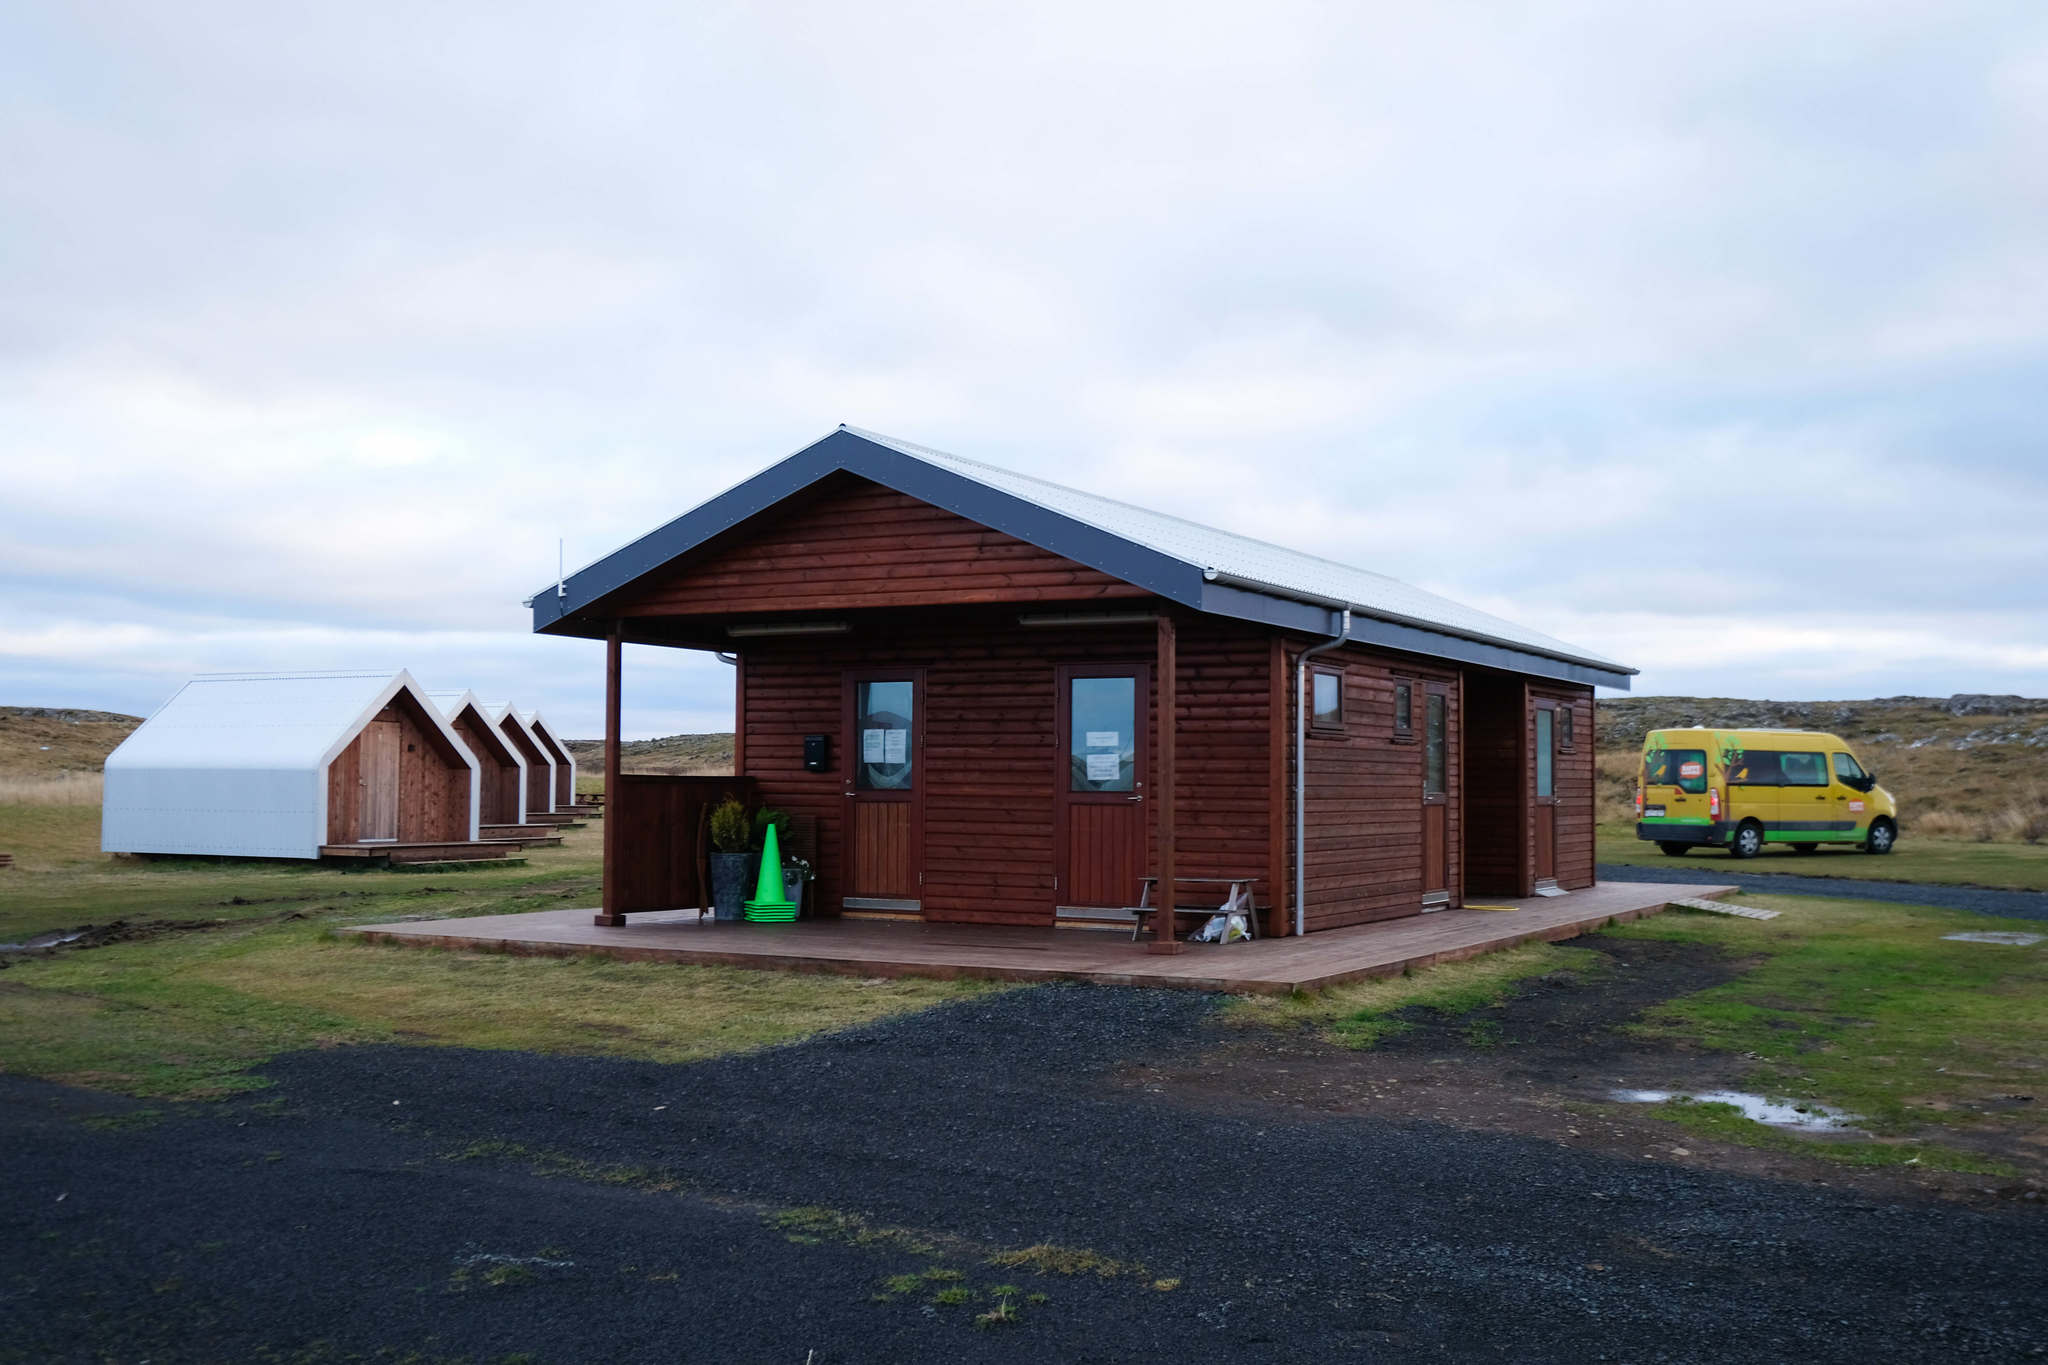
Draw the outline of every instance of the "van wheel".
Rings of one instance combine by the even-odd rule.
[[[1871,823],[1864,846],[1866,852],[1873,854],[1888,854],[1892,852],[1896,841],[1896,828],[1890,820],[1881,818]]]
[[[1815,854],[1819,844],[1808,842],[1806,843],[1795,843],[1790,846],[1797,854]]]
[[[1663,855],[1675,857],[1684,856],[1690,851],[1692,845],[1682,842],[1659,841],[1658,846]]]
[[[1764,846],[1764,832],[1761,825],[1754,820],[1746,820],[1735,831],[1729,846],[1731,856],[1738,859],[1749,859],[1758,856]]]

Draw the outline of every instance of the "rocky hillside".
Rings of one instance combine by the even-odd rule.
[[[56,778],[63,775],[100,772],[107,754],[143,722],[141,717],[99,711],[44,707],[0,706],[0,777],[20,779]]]
[[[1787,702],[1721,698],[1629,697],[1602,700],[1598,706],[1603,819],[1625,821],[1631,818],[1635,761],[1648,730],[1694,726],[1816,729],[1834,732],[1854,745],[1866,764],[1900,800],[1902,819],[1916,832],[1932,836],[2036,842],[2048,838],[2048,700],[2005,695],[1959,694],[1947,698],[1899,697],[1844,701]]]
[[[682,775],[720,775],[732,772],[734,735],[730,732],[703,734],[684,734],[648,740],[626,741],[621,745],[622,772],[630,773]],[[603,745],[601,740],[572,740],[564,742],[577,762],[579,773],[601,774],[603,770]]]

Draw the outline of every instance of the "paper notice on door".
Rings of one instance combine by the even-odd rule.
[[[1121,755],[1116,753],[1089,753],[1086,760],[1086,779],[1091,782],[1116,781],[1121,775]]]
[[[862,733],[862,761],[866,763],[884,763],[885,743],[885,730],[878,728],[865,728]]]
[[[1086,731],[1086,747],[1092,749],[1097,748],[1120,749],[1120,731]]]
[[[882,761],[886,764],[897,765],[907,762],[907,751],[908,729],[891,728],[883,731],[884,741]]]

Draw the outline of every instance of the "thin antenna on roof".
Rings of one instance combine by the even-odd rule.
[[[565,576],[564,539],[558,537],[558,581],[557,594],[558,600],[566,598]]]

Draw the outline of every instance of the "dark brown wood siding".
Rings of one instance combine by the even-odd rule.
[[[818,818],[819,906],[829,912],[839,906],[847,829],[845,788],[850,756],[840,750],[843,678],[848,668],[922,667],[926,678],[922,751],[924,880],[919,897],[930,920],[1050,924],[1055,903],[1054,784],[1063,750],[1054,729],[1058,664],[1152,662],[1152,624],[1029,630],[1007,612],[938,620],[927,615],[867,623],[851,636],[749,641],[745,651],[743,754],[764,801]],[[1216,618],[1184,622],[1179,650],[1179,863],[1182,876],[1268,875],[1268,643],[1262,629]],[[835,772],[813,775],[802,770],[802,738],[810,732],[833,735]],[[1147,724],[1156,738],[1157,713],[1148,709]]]
[[[467,709],[450,723],[477,759],[480,766],[479,811],[481,824],[517,824],[521,817],[519,781],[520,769],[495,727],[472,709]]]
[[[826,480],[812,493],[765,513],[703,551],[597,609],[598,613],[626,618],[859,609],[994,602],[1074,601],[1147,597],[1145,590],[939,508],[844,473]]]
[[[1462,722],[1457,674],[1358,646],[1348,646],[1315,656],[1313,665],[1342,673],[1344,724],[1338,733],[1310,731],[1306,744],[1306,927],[1312,931],[1421,913],[1423,892],[1422,813],[1426,682],[1446,684],[1446,815],[1451,905],[1462,904]],[[1413,739],[1398,738],[1393,730],[1396,681],[1413,685]],[[1289,640],[1282,661],[1292,693],[1292,670],[1306,641]],[[1290,716],[1287,733],[1290,744],[1294,727]],[[1292,833],[1287,836],[1291,865]]]
[[[400,725],[397,841],[402,842],[435,843],[464,841],[470,838],[469,813],[470,770],[435,727],[425,721],[409,698],[402,696],[373,719],[396,722]],[[360,733],[330,764],[328,772],[328,843],[343,844],[359,840],[361,753],[363,738]]]

